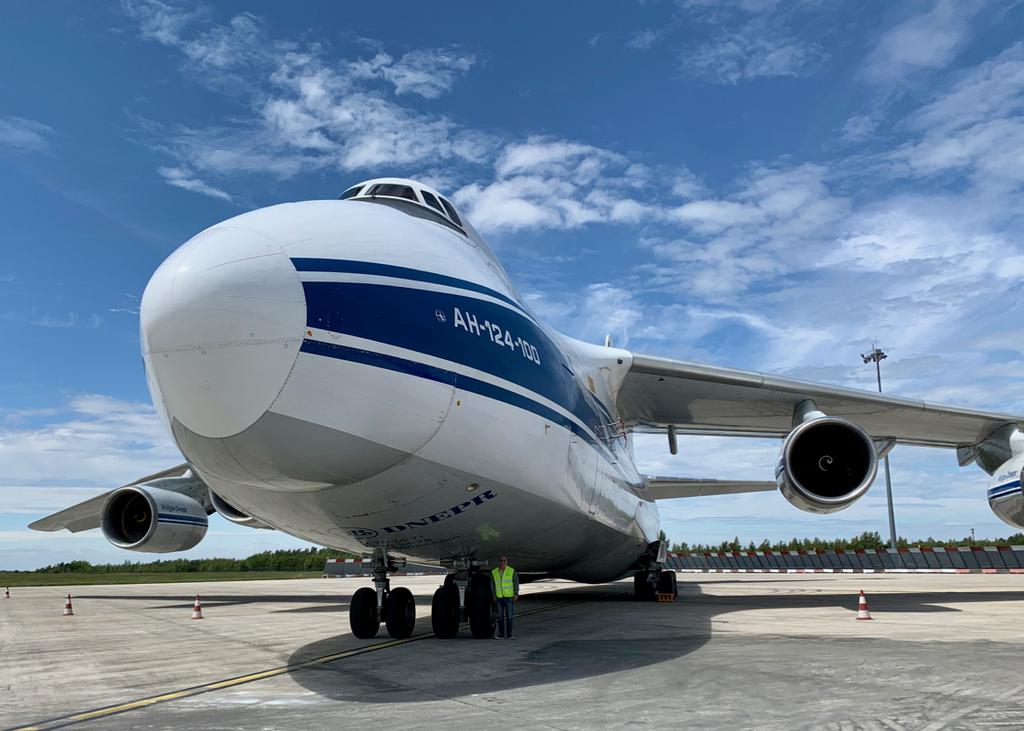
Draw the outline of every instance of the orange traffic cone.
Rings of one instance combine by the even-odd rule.
[[[868,605],[863,590],[861,590],[859,596],[858,611],[856,619],[859,620],[872,620],[868,607]]]
[[[63,616],[73,616],[74,614],[72,606],[72,598],[70,592],[67,596],[65,607],[64,606]]]
[[[5,588],[4,597],[4,599],[9,599],[11,598],[9,590],[9,588]]]
[[[199,620],[203,619],[202,608],[200,602],[199,595],[196,595],[191,620]]]

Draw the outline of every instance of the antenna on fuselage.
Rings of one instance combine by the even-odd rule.
[[[609,333],[610,334],[606,334],[604,343],[605,347],[612,347],[613,343],[613,339],[611,334]]]

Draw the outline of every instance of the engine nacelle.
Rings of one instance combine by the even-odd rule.
[[[990,507],[996,516],[1012,527],[1019,529],[1024,528],[1024,492],[1022,492],[1022,479],[1024,479],[1024,454],[1019,454],[1005,463],[995,471],[989,484],[988,499]]]
[[[213,508],[223,517],[230,522],[253,528],[265,529],[269,529],[272,527],[250,515],[239,510],[219,496],[211,490],[209,494]]]
[[[856,425],[842,418],[824,416],[818,411],[797,425],[784,440],[776,472],[776,481],[780,491],[790,503],[804,511],[820,514],[832,513],[847,508],[866,493],[876,477],[878,460],[875,447],[869,435]]]
[[[147,485],[133,485],[115,490],[108,496],[101,513],[101,528],[104,535],[113,545],[123,549],[143,552],[162,553],[182,551],[192,548],[200,542],[207,532],[208,522],[206,511],[200,502],[186,495]]]

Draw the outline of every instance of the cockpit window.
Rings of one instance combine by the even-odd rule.
[[[426,190],[421,190],[420,192],[425,203],[443,215],[444,212],[442,207],[435,196]]]
[[[456,223],[457,225],[462,226],[462,223],[453,206],[444,198],[440,198],[441,202],[452,221]]]
[[[382,196],[402,198],[415,202],[419,202],[413,190],[410,186],[396,184],[382,183],[374,186],[368,193],[372,196]]]
[[[362,188],[362,184],[353,187],[347,190],[339,196],[339,200],[343,200],[351,198],[357,195]]]

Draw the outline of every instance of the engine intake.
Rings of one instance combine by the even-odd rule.
[[[844,419],[813,412],[817,416],[809,418],[796,426],[784,440],[776,472],[776,481],[780,491],[791,504],[804,511],[819,514],[831,513],[847,508],[867,492],[874,480],[877,472],[877,454],[870,436],[856,425]]]
[[[198,544],[206,534],[208,525],[206,511],[199,502],[185,495],[152,486],[134,485],[115,490],[108,496],[101,513],[101,529],[106,539],[119,548],[142,552],[163,553],[188,550]]]

